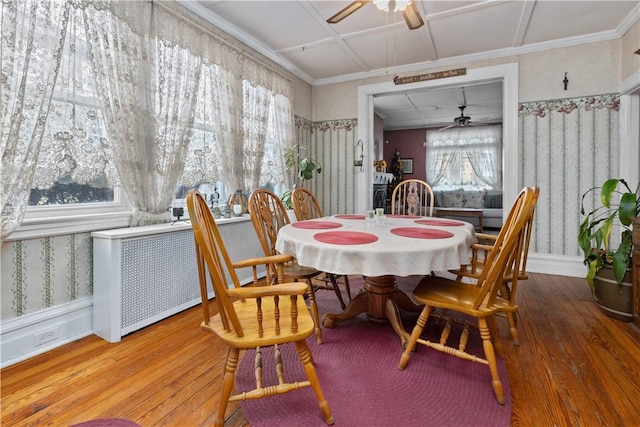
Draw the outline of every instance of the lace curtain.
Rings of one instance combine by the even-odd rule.
[[[31,188],[45,188],[62,179],[99,186],[120,185],[134,208],[133,225],[167,221],[177,185],[181,180],[188,185],[222,180],[230,193],[237,188],[250,188],[284,175],[280,144],[293,145],[293,120],[290,113],[293,86],[291,81],[256,61],[214,34],[182,17],[161,2],[143,1],[24,0],[18,1],[2,1],[2,103],[0,132],[3,159],[2,182],[2,236],[7,237],[22,222]],[[259,91],[260,95],[250,94],[244,102],[243,81]]]
[[[453,165],[461,162],[468,161],[477,179],[485,186],[494,189],[502,188],[502,131],[500,126],[487,126],[485,127],[457,128],[445,130],[427,132],[426,162],[427,168],[427,180],[433,188],[451,178],[450,171]],[[469,182],[449,182],[449,184],[465,187]]]
[[[122,2],[126,4],[110,10],[101,10],[88,5],[85,10],[89,55],[97,80],[97,86],[111,139],[115,162],[123,189],[134,208],[132,225],[160,223],[171,219],[168,209],[172,202],[176,186],[183,170],[186,149],[193,125],[196,96],[201,70],[201,59],[182,46],[155,37],[155,29],[171,23],[178,27],[183,22],[169,19],[150,2]]]
[[[267,164],[269,168],[263,168],[263,174],[265,182],[276,182],[283,181],[285,188],[290,188],[293,184],[293,177],[286,173],[286,168],[284,162],[284,151],[294,146],[294,139],[293,135],[294,127],[294,116],[291,102],[289,97],[280,94],[274,95],[274,108],[273,127],[274,147],[270,150],[266,151],[265,156],[271,155],[272,156],[264,159],[263,164]]]
[[[2,240],[18,227],[24,215],[36,169],[35,165],[39,155],[47,116],[60,65],[66,35],[69,7],[66,3],[34,0],[11,0],[0,3],[0,18],[2,25],[0,48],[1,67],[0,72],[0,141],[2,153],[1,196],[2,215],[1,220]]]

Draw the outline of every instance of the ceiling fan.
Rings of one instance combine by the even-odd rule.
[[[406,23],[409,29],[412,30],[419,28],[425,24],[416,5],[412,0],[373,0],[373,2],[380,10],[389,11],[401,10]],[[331,24],[337,23],[344,19],[362,7],[371,2],[371,0],[360,0],[358,1],[354,1],[337,13],[328,19],[327,22]],[[404,8],[402,8],[402,4],[406,4]]]
[[[470,116],[465,116],[464,113],[464,109],[466,108],[466,104],[458,107],[459,108],[461,113],[460,116],[454,118],[454,123],[440,129],[440,130],[444,130],[449,129],[455,127],[460,127],[475,126],[475,123],[472,123],[471,120]]]

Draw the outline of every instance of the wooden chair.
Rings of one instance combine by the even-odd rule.
[[[308,189],[301,187],[293,189],[291,197],[293,209],[297,220],[300,221],[315,219],[325,217],[314,195]],[[331,283],[331,286],[335,292],[338,299],[341,305],[342,309],[346,308],[340,289],[337,282],[339,278],[343,278],[349,302],[351,301],[350,285],[347,275],[335,275],[330,273],[326,273],[326,276]],[[320,280],[326,281],[327,279],[321,278]]]
[[[530,188],[533,193],[533,202],[524,228],[521,233],[520,240],[518,244],[518,250],[514,252],[509,262],[510,266],[506,272],[500,292],[502,297],[509,300],[511,306],[515,307],[515,311],[507,311],[505,314],[508,320],[511,336],[515,345],[519,345],[516,320],[517,312],[517,306],[515,302],[518,281],[528,280],[528,276],[526,270],[526,266],[535,210],[540,191],[539,187]],[[498,236],[480,233],[477,233],[478,243],[472,245],[472,252],[471,263],[451,272],[455,273],[459,281],[465,278],[470,278],[477,281],[481,274],[485,265],[486,260]],[[510,211],[505,223],[507,226],[513,222],[513,217],[517,214],[515,204]],[[514,275],[514,268],[519,254],[519,265],[518,274]]]
[[[494,315],[501,311],[515,310],[514,306],[499,294],[505,273],[510,266],[513,251],[517,249],[534,201],[534,191],[530,188],[525,188],[519,195],[515,203],[514,214],[511,224],[502,228],[488,256],[482,272],[478,279],[477,286],[473,286],[443,277],[433,276],[425,276],[413,292],[415,299],[424,306],[400,359],[398,369],[402,370],[406,367],[415,348],[418,343],[450,355],[488,365],[492,379],[492,386],[498,403],[505,404],[503,387],[497,371],[496,352],[502,357],[502,345],[498,339]],[[460,342],[457,348],[447,345],[452,320],[447,316],[450,311],[462,313],[477,319],[477,324],[483,344],[484,358],[465,352],[469,332],[469,323],[464,321],[465,327],[460,337]],[[422,331],[435,308],[445,310],[447,315],[442,317],[446,322],[439,342],[433,342],[421,338]],[[519,257],[516,257],[515,272],[519,269]]]
[[[409,179],[401,182],[393,189],[391,200],[391,214],[408,215],[433,216],[434,198],[434,194],[432,189],[429,184],[421,180],[415,179]]]
[[[266,189],[258,189],[251,193],[248,203],[248,210],[259,240],[266,256],[277,255],[276,244],[278,231],[285,225],[290,223],[284,204],[277,195]],[[322,335],[312,279],[323,273],[311,267],[300,266],[294,259],[284,264],[284,281],[305,281],[308,288],[307,294],[312,315],[316,326],[315,330],[318,344],[322,342]],[[275,276],[272,271],[271,277]]]
[[[302,297],[308,289],[303,283],[282,283],[258,287],[257,265],[269,265],[268,274],[274,270],[281,280],[283,272],[283,263],[291,259],[288,255],[254,258],[232,263],[226,250],[215,222],[205,200],[197,190],[191,190],[187,196],[187,205],[195,241],[195,249],[204,318],[200,328],[219,337],[229,348],[223,380],[220,406],[214,421],[214,426],[223,426],[228,402],[260,398],[288,392],[302,387],[311,386],[318,401],[323,418],[328,425],[332,425],[334,420],[322,391],[313,363],[313,356],[305,340],[314,333],[314,323]],[[250,391],[232,395],[240,350],[256,349],[256,384],[256,388]],[[279,346],[286,343],[294,343],[308,380],[300,382],[285,382]],[[262,347],[274,346],[279,383],[273,386],[262,387]],[[252,267],[254,274],[254,286],[241,287],[234,269]],[[207,278],[207,271],[215,296],[214,300],[218,308],[218,314],[210,316]],[[233,287],[228,287],[226,272],[230,275]]]

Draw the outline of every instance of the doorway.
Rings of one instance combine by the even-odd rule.
[[[518,162],[517,108],[518,102],[518,63],[500,65],[473,69],[469,69],[465,75],[438,80],[432,80],[401,85],[395,85],[393,81],[360,86],[358,90],[358,139],[366,142],[365,147],[364,171],[358,176],[358,198],[356,204],[358,212],[363,212],[370,207],[373,199],[373,169],[374,143],[374,97],[394,93],[400,93],[408,91],[425,90],[446,86],[470,84],[486,81],[501,80],[503,85],[503,189],[505,204],[515,199],[519,189],[518,179],[519,175]]]

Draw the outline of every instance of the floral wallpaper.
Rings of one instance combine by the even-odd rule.
[[[525,103],[519,104],[519,148],[520,186],[537,185],[542,190],[536,207],[535,222],[530,248],[532,252],[560,255],[581,256],[577,240],[578,228],[581,220],[580,209],[582,194],[592,187],[601,185],[608,178],[619,176],[619,106],[620,98],[617,93],[594,96]],[[594,202],[588,198],[586,207],[589,212]]]

